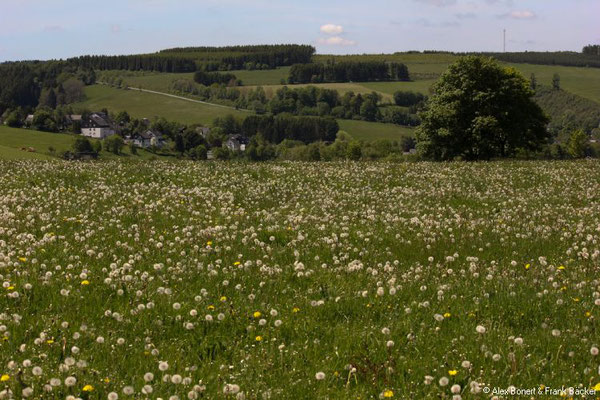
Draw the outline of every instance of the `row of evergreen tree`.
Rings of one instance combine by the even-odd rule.
[[[259,45],[237,46],[215,47],[188,47],[168,49],[160,52],[160,54],[167,55],[175,55],[189,57],[198,61],[202,68],[210,71],[217,70],[251,69],[259,67],[275,68],[279,66],[288,66],[297,63],[309,63],[316,50],[313,46],[307,45],[285,44],[282,45]]]
[[[242,82],[236,78],[235,74],[228,73],[210,72],[200,71],[196,71],[194,75],[194,81],[202,85],[209,86],[215,84],[222,84],[234,86],[241,86]]]
[[[405,64],[397,63],[393,62],[389,63],[381,61],[366,61],[362,62],[350,61],[324,64],[318,63],[295,64],[291,67],[288,79],[289,84],[300,83],[350,82],[385,81],[406,81],[410,79],[408,69]]]
[[[243,122],[241,128],[241,133],[247,137],[251,137],[258,135],[267,142],[277,144],[286,139],[300,141],[304,143],[310,143],[320,141],[334,141],[339,130],[339,125],[335,119],[310,116],[293,116],[289,114],[280,114],[275,116],[265,115],[254,115],[246,117]]]
[[[68,59],[68,62],[79,67],[98,70],[125,70],[136,71],[140,70],[172,73],[193,72],[197,70],[197,66],[195,60],[191,58],[177,57],[154,55],[121,55],[119,56],[84,56]]]

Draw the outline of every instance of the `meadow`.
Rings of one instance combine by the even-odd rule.
[[[77,136],[72,134],[44,132],[28,129],[12,128],[0,125],[0,160],[18,160],[39,159],[46,160],[56,158],[63,152],[71,150]],[[104,159],[118,158],[122,160],[145,160],[153,158],[162,158],[162,156],[153,154],[143,149],[137,149],[137,154],[131,154],[129,147],[125,146],[122,150],[122,154],[117,156],[110,152],[104,150],[100,152],[100,157]],[[23,148],[32,148],[34,152],[25,151]],[[50,152],[51,147],[54,151]],[[93,141],[96,139],[89,139]]]
[[[408,67],[412,78],[412,82],[363,82],[319,84],[314,85],[336,89],[343,93],[350,91],[357,93],[368,93],[374,90],[378,92],[387,100],[391,99],[391,95],[398,90],[417,91],[427,95],[431,87],[437,79],[458,56],[447,54],[384,54],[382,55],[359,55],[341,56],[319,55],[315,56],[315,61],[324,62],[332,58],[339,61],[348,60],[352,61],[369,60],[404,62]],[[569,92],[600,103],[600,69],[596,68],[574,67],[509,63],[500,63],[515,68],[519,71],[528,79],[533,72],[539,84],[551,85],[553,74],[558,73],[561,78],[561,87]],[[131,86],[166,92],[170,90],[171,81],[178,79],[193,79],[193,73],[173,74],[163,73],[118,71],[102,72],[108,74],[122,75],[125,82]],[[231,71],[248,87],[263,86],[268,93],[272,93],[281,87],[281,79],[288,76],[290,67],[281,67],[273,70],[237,71]],[[291,85],[295,86],[309,86],[307,85]]]
[[[134,399],[139,398],[184,399],[477,399],[490,398],[492,388],[600,388],[598,317],[600,310],[599,254],[600,163],[596,161],[562,162],[433,163],[203,163],[185,162],[123,163],[118,162],[86,163],[16,161],[0,163],[0,281],[0,398]]]
[[[87,108],[91,110],[100,110],[104,107],[113,112],[126,111],[135,118],[145,118],[164,117],[169,120],[187,124],[200,124],[211,125],[215,118],[230,114],[240,118],[246,117],[249,113],[210,105],[194,103],[181,99],[167,97],[158,94],[146,93],[132,90],[118,89],[102,85],[94,85],[84,88],[87,100],[74,104],[74,107]]]

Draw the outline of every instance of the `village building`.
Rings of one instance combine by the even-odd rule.
[[[102,139],[114,135],[115,131],[110,122],[110,120],[106,114],[102,113],[92,113],[87,119],[83,120],[81,127],[81,134],[84,136],[93,138]]]
[[[134,144],[136,146],[143,148],[156,147],[160,148],[164,146],[165,141],[161,133],[152,131],[153,130],[149,130],[139,133],[135,133],[130,136],[126,137],[125,142]]]
[[[238,134],[234,135],[231,135],[225,143],[225,146],[231,150],[232,151],[245,151],[246,147],[249,143],[249,142],[248,138]]]

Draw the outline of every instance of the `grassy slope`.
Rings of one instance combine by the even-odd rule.
[[[378,82],[334,84],[322,84],[317,86],[335,88],[342,92],[353,91],[357,93],[365,93],[375,90],[386,96],[397,90],[409,90],[418,91],[426,94],[438,75],[443,73],[451,62],[455,60],[456,56],[441,54],[424,55],[420,54],[401,55],[381,55],[347,56],[342,59],[374,59],[405,62],[408,66],[414,79],[414,82]],[[600,69],[526,64],[506,64],[514,67],[528,78],[533,71],[540,83],[549,84],[554,73],[558,73],[561,77],[561,81],[563,89],[600,103]],[[280,86],[281,79],[287,77],[289,67],[284,67],[276,70],[256,71],[231,71],[237,76],[250,88],[260,84],[273,94]],[[192,79],[192,74],[172,74],[146,73],[140,76],[125,72],[133,76],[126,76],[125,81],[130,85],[161,91],[168,91],[171,83],[174,79]],[[315,58],[321,62],[332,56],[321,55]]]
[[[171,98],[159,95],[128,90],[122,90],[99,85],[95,85],[86,88],[87,100],[73,106],[82,107],[92,110],[98,110],[105,107],[110,111],[116,112],[126,110],[134,117],[151,119],[157,116],[162,116],[169,120],[176,121],[187,124],[199,123],[204,124],[210,124],[215,118],[229,114],[240,117],[248,115],[248,113],[207,105],[189,102],[181,99]]]
[[[384,139],[391,140],[398,140],[404,136],[414,136],[413,129],[392,124],[388,124],[355,120],[338,120],[340,129],[347,132],[356,139],[360,140],[369,141]]]
[[[51,146],[55,149],[57,154],[71,149],[76,136],[72,134],[42,132],[26,129],[12,128],[0,125],[0,160],[29,159],[49,159],[53,158],[49,153],[48,148]],[[136,155],[130,154],[129,147],[125,145],[122,155],[118,157],[109,152],[102,151],[100,155],[102,159],[124,158],[133,160],[137,159],[141,160],[148,159],[158,156],[139,148]],[[20,150],[24,147],[33,147],[37,152],[29,152]]]
[[[211,123],[215,117],[231,114],[241,117],[246,117],[249,113],[189,102],[184,100],[168,98],[164,96],[127,90],[123,90],[97,85],[86,88],[87,101],[75,105],[79,107],[85,107],[95,111],[105,107],[112,111],[127,110],[132,116],[140,118],[144,117],[151,118],[155,116],[160,116],[170,120],[188,124],[193,123]],[[358,139],[366,140],[383,139],[395,139],[404,133],[410,132],[410,130],[399,126],[361,121],[353,121],[339,120],[341,128]]]

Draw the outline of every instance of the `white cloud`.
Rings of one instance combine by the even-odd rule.
[[[340,25],[330,24],[325,24],[320,27],[320,31],[323,33],[330,35],[338,35],[342,33],[344,28]]]
[[[508,13],[503,16],[509,18],[523,20],[528,19],[532,19],[536,17],[536,15],[534,12],[527,10],[516,10]]]
[[[319,38],[316,43],[323,45],[344,46],[351,46],[356,45],[356,41],[346,39],[339,36],[331,36],[333,37],[323,38]]]

